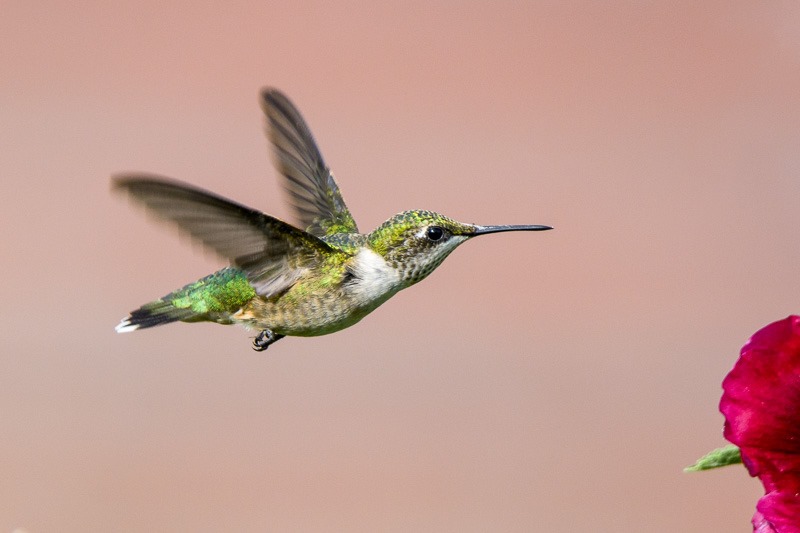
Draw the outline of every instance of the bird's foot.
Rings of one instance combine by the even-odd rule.
[[[260,352],[266,350],[270,345],[284,337],[286,335],[276,334],[268,329],[264,329],[257,335],[253,341],[253,349]]]

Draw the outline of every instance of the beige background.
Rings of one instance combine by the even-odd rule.
[[[681,467],[721,443],[720,383],[749,334],[766,323],[800,311],[800,264],[800,10],[794,2],[537,2],[522,8],[518,2],[354,3],[232,2],[216,8],[200,2],[28,2],[4,1],[0,21],[0,188],[2,193],[0,415],[0,531],[371,531],[746,532],[761,486],[740,468],[688,476]],[[399,210],[426,207],[472,223],[551,223],[552,233],[494,235],[465,244],[427,281],[399,295],[352,329],[328,337],[283,340],[263,355],[251,351],[249,334],[240,328],[182,324],[121,336],[112,328],[129,310],[222,266],[109,192],[109,175],[124,170],[153,171],[186,180],[279,216],[289,217],[263,138],[257,91],[266,83],[287,91],[306,116],[362,230],[369,230]]]

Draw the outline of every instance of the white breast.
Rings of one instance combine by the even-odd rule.
[[[394,294],[401,288],[399,272],[387,263],[382,256],[367,248],[363,248],[355,255],[352,268],[354,279],[347,289],[359,306],[374,304],[378,305]]]

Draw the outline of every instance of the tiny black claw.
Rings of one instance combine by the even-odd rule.
[[[264,329],[257,335],[253,341],[253,349],[260,352],[265,350],[273,343],[279,340],[286,335],[276,334],[270,330]]]

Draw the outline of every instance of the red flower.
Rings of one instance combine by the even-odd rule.
[[[765,488],[765,495],[759,500],[753,522],[754,531],[761,533],[800,533],[800,316],[792,316],[767,326],[755,333],[742,349],[739,360],[723,382],[723,393],[719,408],[726,418],[724,434],[726,439],[740,447],[742,459],[752,477],[758,476]]]

